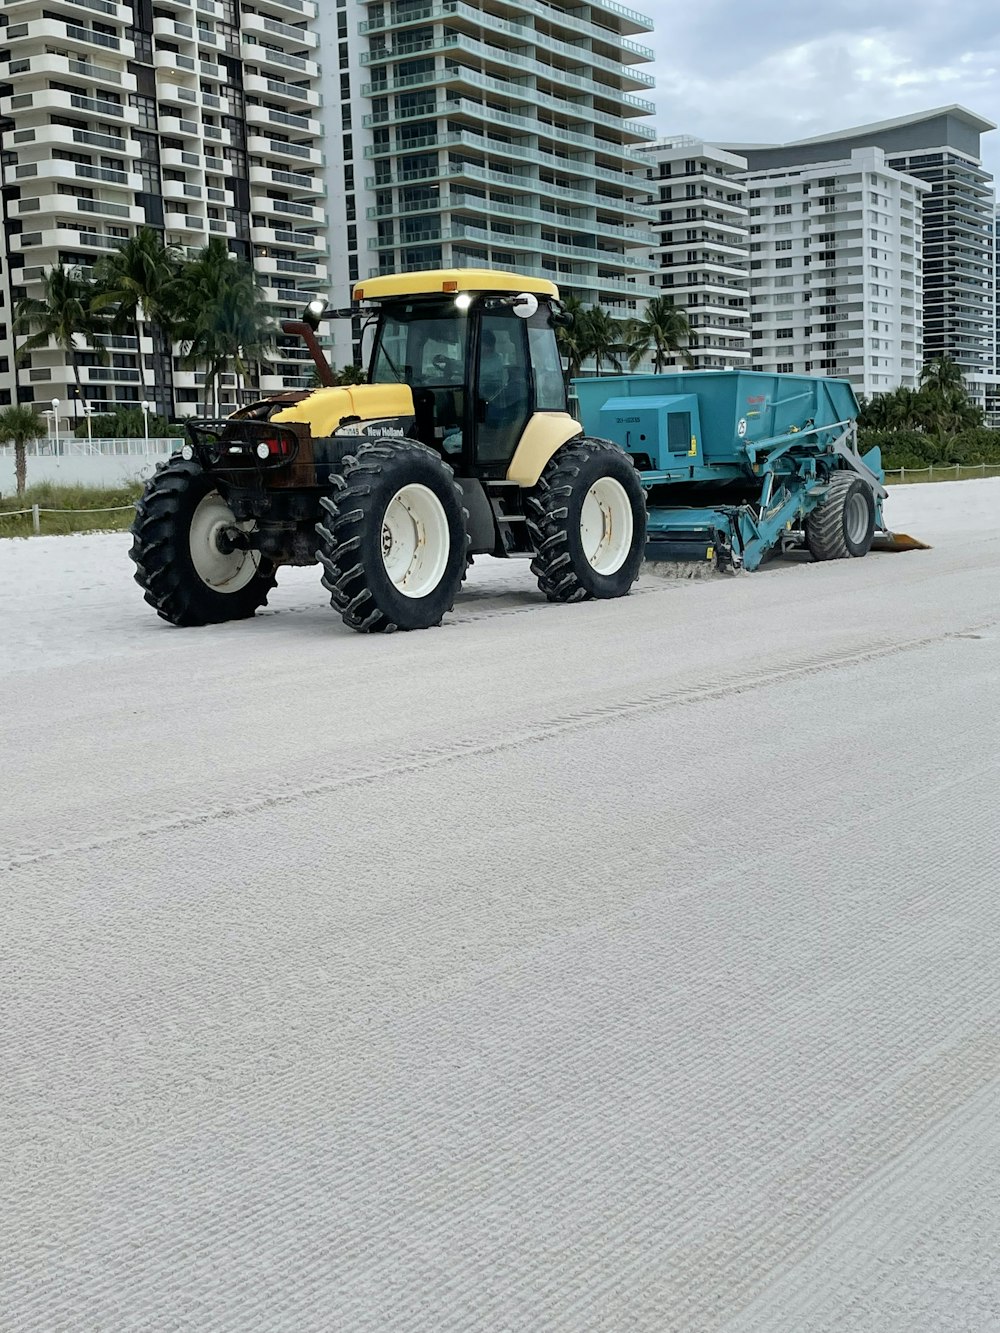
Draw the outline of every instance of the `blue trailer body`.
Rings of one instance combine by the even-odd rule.
[[[856,443],[857,399],[849,382],[809,376],[732,370],[648,374],[574,380],[586,435],[614,441],[633,457],[648,496],[648,556],[655,559],[704,558],[753,570],[772,549],[801,544],[803,522],[826,498],[833,473],[849,468],[871,487],[878,528],[883,528],[881,505],[886,494],[879,450],[859,455]]]

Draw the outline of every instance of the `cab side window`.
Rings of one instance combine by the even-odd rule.
[[[524,322],[510,311],[483,314],[480,330],[477,389],[479,402],[477,456],[484,462],[507,462],[512,457],[531,412],[531,384]]]
[[[528,334],[530,352],[535,388],[535,409],[539,411],[566,411],[566,397],[562,363],[554,330],[550,325],[549,316],[540,312],[529,321]]]

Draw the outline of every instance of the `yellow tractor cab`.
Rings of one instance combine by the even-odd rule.
[[[375,278],[355,286],[355,299],[377,304],[379,310],[368,377],[371,384],[407,384],[413,395],[412,437],[441,450],[459,473],[534,485],[548,457],[542,456],[549,441],[557,446],[580,432],[580,426],[567,413],[563,370],[554,328],[562,313],[555,284],[547,280],[479,270],[454,271]],[[523,440],[526,446],[514,463]]]
[[[375,321],[367,385],[338,387],[314,334],[326,312],[324,302],[312,303],[303,321],[283,327],[303,337],[313,354],[321,386],[309,393],[268,398],[223,420],[191,422],[189,445],[153,479],[139,507],[133,551],[138,580],[160,615],[176,624],[208,623],[252,614],[262,604],[281,564],[319,562],[334,605],[349,626],[367,632],[433,626],[451,609],[473,555],[529,556],[541,590],[554,602],[627,594],[639,570],[645,543],[645,502],[635,465],[620,446],[588,438],[568,412],[556,328],[566,317],[554,282],[489,270],[452,269],[379,277],[355,284],[355,312]]]

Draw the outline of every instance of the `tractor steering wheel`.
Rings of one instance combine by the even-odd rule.
[[[432,366],[437,370],[443,374],[453,375],[460,372],[457,362],[445,355],[439,354],[432,358]]]

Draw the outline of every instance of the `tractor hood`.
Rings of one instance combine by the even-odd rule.
[[[376,384],[352,386],[319,388],[292,405],[274,414],[271,419],[277,424],[290,423],[308,424],[314,438],[330,436],[341,427],[351,423],[391,419],[412,419],[415,414],[411,389],[405,384]]]

